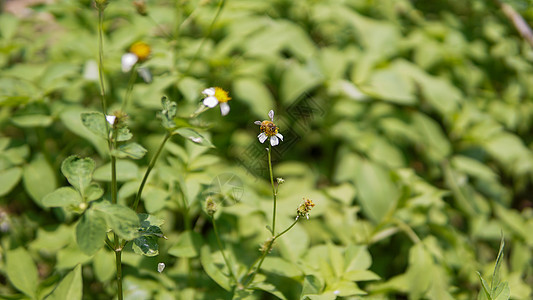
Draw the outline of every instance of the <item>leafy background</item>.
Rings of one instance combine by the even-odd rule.
[[[120,202],[129,203],[163,134],[155,115],[163,95],[178,103],[178,115],[187,116],[195,110],[204,88],[217,85],[231,91],[231,114],[222,118],[216,108],[201,116],[216,149],[202,147],[175,138],[168,143],[143,195],[143,210],[165,220],[163,231],[169,240],[159,240],[159,255],[151,258],[124,252],[126,299],[200,299],[231,298],[210,222],[201,207],[216,178],[236,178],[237,196],[233,187],[228,190],[237,201],[226,202],[217,216],[225,246],[240,272],[258,256],[257,248],[269,236],[264,227],[272,212],[268,182],[261,172],[250,174],[250,167],[265,159],[264,154],[249,155],[249,148],[256,143],[257,128],[252,121],[266,119],[268,110],[274,109],[287,145],[281,149],[273,172],[287,181],[280,189],[279,216],[281,227],[290,223],[303,196],[317,203],[309,221],[302,222],[280,240],[266,262],[259,291],[241,298],[330,299],[337,297],[379,299],[475,299],[481,287],[477,272],[490,279],[502,233],[507,241],[500,276],[509,283],[511,299],[530,299],[532,293],[533,203],[531,199],[533,167],[532,137],[533,103],[532,48],[519,35],[496,1],[414,1],[228,0],[212,27],[218,1],[147,1],[148,16],[139,15],[130,1],[111,0],[105,12],[105,76],[112,110],[120,107],[130,75],[121,72],[120,57],[139,39],[152,45],[152,56],[144,65],[153,75],[152,83],[137,78],[127,113],[134,140],[150,151],[141,161],[119,162]],[[45,208],[42,197],[67,183],[60,173],[61,161],[73,154],[96,160],[94,179],[104,188],[110,180],[106,145],[82,125],[80,113],[100,110],[99,87],[94,75],[97,55],[97,16],[91,1],[40,1],[15,12],[9,10],[16,1],[4,1],[0,22],[0,226],[1,230],[0,293],[8,298],[105,299],[115,295],[113,255],[104,248],[91,257],[81,253],[75,241],[75,215],[60,208]],[[508,2],[531,24],[533,12],[529,1]],[[156,271],[159,261],[167,265],[162,275]],[[298,108],[312,108],[310,115],[301,115]]]

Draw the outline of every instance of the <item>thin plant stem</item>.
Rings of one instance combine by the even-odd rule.
[[[107,114],[107,107],[105,98],[106,92],[103,77],[103,27],[104,11],[104,7],[98,7],[98,51],[99,55],[98,62],[99,80],[101,92],[101,100],[102,108],[104,115]]]
[[[274,184],[273,176],[273,172],[271,158],[271,153],[272,147],[273,146],[269,145],[268,152],[268,161],[269,167],[270,179],[272,187],[273,197],[273,207],[272,228],[272,235],[275,235],[276,215],[277,195],[277,191]]]
[[[258,265],[244,286],[245,287],[252,283],[255,276],[259,271],[267,255],[271,250],[273,246],[276,239],[280,237],[294,227],[295,225],[299,220],[299,218],[297,218],[290,226],[280,233],[272,237],[272,240],[269,245],[268,249],[265,250],[260,258]]]
[[[211,220],[213,225],[214,230],[218,246],[221,253],[232,278],[234,279],[237,284],[238,282],[237,278],[233,272],[232,268],[224,252],[224,249],[221,241],[219,235],[217,227],[216,222],[213,216],[211,216]]]
[[[224,6],[226,1],[224,0],[219,0],[217,10],[213,19],[210,25],[206,34],[203,38],[195,54],[191,60],[190,59],[189,64],[184,74],[188,75],[193,64],[195,62],[199,55],[207,39],[211,34],[215,24]]]
[[[172,135],[168,130],[165,136],[155,154],[150,161],[149,165],[145,173],[140,186],[136,195],[132,208],[135,212],[137,210],[140,199],[145,185],[147,181],[148,177],[161,153],[162,149],[163,149],[165,144]]]
[[[121,258],[122,248],[118,246],[120,242],[118,237],[115,233],[114,235],[115,243],[115,251],[116,271],[117,286],[118,292],[118,298],[119,300],[123,300],[123,296],[122,277],[122,269]]]
[[[122,103],[121,110],[124,112],[126,110],[128,103],[130,99],[137,73],[137,67],[138,66],[134,65],[131,71],[130,79],[129,80],[124,99]]]

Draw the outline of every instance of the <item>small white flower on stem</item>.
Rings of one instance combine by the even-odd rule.
[[[210,108],[214,108],[218,104],[220,104],[221,115],[224,116],[228,114],[230,110],[230,106],[227,102],[231,100],[231,97],[229,97],[228,92],[218,87],[210,87],[202,91],[202,94],[206,96],[203,100],[204,105]]]
[[[268,114],[270,121],[267,120],[263,121],[255,121],[254,124],[259,125],[261,133],[257,136],[260,142],[263,143],[265,142],[267,138],[270,138],[270,142],[271,146],[275,146],[279,144],[280,140],[283,141],[283,135],[278,132],[279,128],[273,123],[274,119],[274,111],[270,110]]]

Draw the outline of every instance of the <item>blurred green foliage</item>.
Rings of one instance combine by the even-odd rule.
[[[148,149],[147,155],[135,161],[121,160],[118,165],[119,203],[130,205],[149,162],[165,133],[156,117],[163,95],[177,102],[177,122],[196,111],[204,87],[219,86],[231,91],[230,114],[222,118],[217,108],[202,114],[199,125],[217,148],[204,147],[176,138],[169,141],[146,186],[141,209],[165,221],[162,228],[168,240],[157,240],[159,256],[136,256],[145,250],[139,242],[123,254],[126,299],[231,299],[230,281],[203,205],[206,195],[218,194],[222,206],[215,216],[230,260],[241,275],[259,254],[258,247],[270,235],[264,227],[272,212],[269,179],[252,167],[265,160],[266,153],[250,155],[250,145],[257,144],[255,120],[264,120],[271,108],[281,120],[280,131],[285,137],[273,173],[287,181],[280,189],[278,208],[280,229],[291,223],[302,197],[311,198],[316,205],[309,220],[303,220],[277,242],[252,290],[235,292],[235,299],[263,299],[275,296],[284,299],[404,299],[475,299],[482,288],[477,272],[490,282],[497,256],[501,280],[508,284],[511,299],[531,299],[533,282],[533,201],[531,197],[533,169],[533,52],[494,1],[320,0],[227,0],[216,22],[211,25],[219,3],[215,1],[147,1],[147,16],[137,14],[130,0],[110,0],[105,12],[104,69],[110,112],[120,108],[131,76],[121,71],[121,57],[133,43],[142,40],[152,47],[151,57],[140,65],[152,73],[152,82],[136,77],[127,111],[134,144]],[[88,116],[101,109],[97,69],[97,15],[91,1],[57,0],[28,7],[15,13],[7,11],[15,1],[4,1],[0,24],[0,294],[8,298],[109,299],[115,295],[113,254],[105,249],[81,249],[76,242],[77,215],[62,208],[49,208],[49,201],[78,205],[88,188],[104,188],[108,196],[109,172],[107,145],[98,135],[85,127],[81,115]],[[92,157],[94,172],[82,192],[60,166],[70,156]],[[240,179],[238,189],[213,189],[213,179],[228,173]],[[528,1],[507,1],[532,25],[533,9]],[[502,231],[506,240],[506,256],[497,254]],[[178,133],[194,141],[200,133],[185,131]],[[75,198],[51,194],[57,188]],[[156,270],[160,261],[167,266],[160,275]],[[76,189],[70,188],[61,171]],[[78,226],[89,233],[91,226]]]

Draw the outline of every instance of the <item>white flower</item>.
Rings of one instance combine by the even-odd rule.
[[[114,125],[115,122],[117,117],[113,115],[106,115],[106,117],[105,117],[107,121],[110,125]]]
[[[139,60],[138,56],[132,53],[127,53],[123,55],[121,59],[122,67],[122,71],[125,72],[125,73],[130,71],[137,62]]]
[[[266,120],[264,121],[255,121],[254,124],[259,125],[261,133],[257,136],[260,142],[263,143],[265,142],[267,138],[270,138],[270,142],[271,146],[275,146],[279,144],[280,140],[283,141],[283,135],[278,132],[279,128],[273,123],[274,115],[274,111],[270,109],[268,115],[271,121]]]
[[[230,111],[230,107],[227,102],[231,99],[226,91],[221,88],[217,87],[212,87],[205,89],[201,92],[206,96],[203,100],[204,105],[210,108],[214,108],[218,104],[220,104],[221,114],[223,116],[227,115]]]

